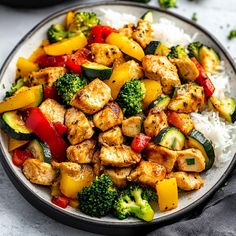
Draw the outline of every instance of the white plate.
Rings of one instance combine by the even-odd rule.
[[[131,218],[121,221],[113,217],[96,218],[90,217],[81,213],[77,210],[69,207],[66,209],[59,208],[51,203],[51,198],[48,189],[32,184],[25,178],[20,169],[16,167],[12,164],[11,157],[7,149],[7,139],[5,134],[1,132],[0,139],[2,154],[1,161],[8,175],[16,187],[29,202],[36,207],[51,217],[69,225],[98,233],[121,234],[121,233],[130,234],[147,227],[155,226],[165,223],[171,222],[185,215],[204,201],[215,191],[219,188],[233,168],[236,161],[233,157],[219,168],[214,167],[206,173],[202,174],[205,184],[200,190],[182,194],[180,195],[178,208],[164,213],[156,212],[154,220],[150,223],[144,223],[136,219]],[[191,35],[197,33],[196,39],[212,47],[219,53],[221,58],[225,63],[225,67],[228,74],[231,78],[231,87],[236,88],[236,69],[232,59],[223,47],[211,34],[201,27],[186,19],[178,15],[145,5],[133,3],[117,2],[107,2],[103,3],[79,6],[63,10],[52,15],[42,21],[34,28],[21,40],[8,57],[3,66],[0,73],[0,87],[2,88],[0,94],[0,100],[4,97],[5,93],[10,87],[15,78],[16,63],[19,56],[28,57],[46,37],[47,30],[52,23],[63,22],[66,12],[72,10],[80,10],[93,11],[101,15],[100,9],[111,9],[118,12],[131,13],[138,17],[142,16],[147,10],[153,10],[154,18],[164,17],[175,22],[176,25],[184,29],[185,32]]]

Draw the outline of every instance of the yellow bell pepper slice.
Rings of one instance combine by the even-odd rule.
[[[132,79],[139,79],[143,77],[143,73],[141,69],[137,64],[135,61],[131,60],[120,65],[114,69],[110,78],[108,79],[110,80],[103,81],[111,88],[111,92],[113,99],[116,99],[122,86],[128,81]]]
[[[178,192],[177,183],[175,178],[169,178],[171,179],[166,179],[157,182],[156,187],[158,198],[158,202],[160,211],[162,212],[167,211],[172,209],[177,208],[178,204]]]
[[[8,151],[10,152],[18,148],[23,146],[24,145],[30,141],[28,140],[20,140],[14,139],[10,137],[8,141]]]
[[[58,55],[71,54],[76,50],[84,48],[87,44],[87,40],[84,34],[82,33],[79,34],[71,38],[65,39],[55,43],[49,45],[44,47],[44,49],[47,55],[58,56]]]
[[[145,55],[143,50],[141,46],[138,43],[127,37],[118,33],[112,33],[106,38],[105,42],[112,45],[116,45],[121,51],[130,56],[140,61],[142,60]]]
[[[45,51],[44,50],[44,46],[45,46],[49,45],[49,41],[47,40],[43,40],[39,47],[31,54],[28,60],[34,63],[40,56],[46,55]]]
[[[6,101],[0,102],[0,113],[2,113],[8,111],[16,110],[27,106],[35,102],[36,100],[37,99],[34,91],[29,89],[30,90],[23,91],[14,95],[13,96],[8,98]]]
[[[75,12],[71,11],[67,13],[66,18],[66,24],[67,30],[71,24],[72,23],[74,18]]]
[[[16,65],[17,67],[17,71],[16,76],[18,77],[22,76],[20,77],[24,77],[26,76],[30,73],[34,71],[38,71],[39,69],[38,65],[29,60],[22,57],[19,57],[19,58]]]

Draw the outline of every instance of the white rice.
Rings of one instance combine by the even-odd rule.
[[[216,112],[206,110],[201,113],[192,113],[191,116],[194,122],[196,129],[203,133],[205,137],[212,141],[213,146],[215,150],[216,157],[215,164],[217,166],[232,159],[233,156],[236,151],[236,126],[227,122],[221,118],[220,118],[218,113]],[[154,39],[162,42],[169,47],[176,45],[182,45],[186,47],[189,43],[195,40],[196,35],[191,36],[185,33],[183,29],[179,28],[174,22],[165,18],[160,18],[158,22],[153,24],[154,35]],[[102,15],[101,20],[102,18],[101,24],[108,25],[118,29],[129,23],[137,23],[138,18],[130,14],[120,13],[110,10],[106,10],[101,10]],[[215,87],[214,95],[221,99],[230,94],[230,80],[224,69],[223,61],[221,67],[222,71],[214,74],[208,74],[211,80]]]

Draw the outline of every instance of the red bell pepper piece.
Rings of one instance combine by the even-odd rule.
[[[61,136],[59,135],[53,125],[49,122],[41,111],[38,107],[33,107],[26,109],[25,122],[26,126],[30,129],[43,141],[48,144],[48,145],[50,149],[54,160],[58,162],[61,162],[65,160],[66,154],[66,150],[68,146]]]
[[[109,26],[106,26],[98,25],[93,27],[89,36],[88,41],[89,44],[96,43],[104,43],[106,38],[113,32],[118,32],[117,30]]]
[[[67,207],[69,203],[69,199],[67,197],[63,196],[60,196],[52,199],[52,203],[53,203],[58,206],[62,208],[66,208]]]
[[[139,133],[141,134],[135,136],[131,144],[131,148],[136,152],[139,153],[147,146],[151,139],[151,137],[147,136],[142,133]]]
[[[36,59],[36,63],[38,64],[40,68],[53,67],[65,67],[67,59],[67,55],[57,56],[53,56],[44,55],[40,56],[40,57]]]
[[[21,167],[26,159],[31,158],[32,156],[32,154],[27,150],[15,149],[13,153],[12,160],[13,164],[19,167]]]
[[[57,122],[53,123],[54,126],[59,135],[63,136],[64,135],[67,133],[67,127],[63,124],[60,122]]]
[[[53,87],[44,87],[44,99],[49,99],[47,98],[53,99],[57,101],[59,100],[59,95],[58,97],[57,90]]]
[[[84,48],[84,49],[76,51],[74,54],[70,55],[67,56],[67,59],[66,66],[71,72],[76,73],[81,75],[82,74],[81,69],[81,64],[82,64],[88,60],[90,60],[90,51],[88,49]]]
[[[211,96],[212,96],[213,92],[214,94],[215,88],[209,77],[207,75],[204,68],[202,67],[195,57],[192,57],[191,60],[193,61],[197,68],[199,72],[199,76],[197,77],[196,82],[201,85],[204,89],[205,93],[205,95],[207,98]]]

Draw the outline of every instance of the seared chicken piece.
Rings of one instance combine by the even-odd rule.
[[[127,177],[130,173],[131,172],[131,168],[129,167],[125,168],[115,168],[105,169],[104,173],[110,176],[114,184],[115,185],[119,188],[121,189],[126,187],[127,183]]]
[[[153,32],[152,25],[149,21],[145,21],[141,19],[139,19],[137,27],[135,28],[133,33],[132,35],[133,39],[137,42],[144,48],[152,41],[153,37]]]
[[[60,77],[66,73],[68,71],[63,67],[47,67],[36,72],[32,72],[28,77],[28,84],[31,86],[39,85],[42,84],[47,87],[52,87],[53,83]]]
[[[181,171],[192,172],[202,172],[205,168],[205,159],[201,151],[197,149],[193,148],[189,148],[191,149],[180,150],[182,151],[177,151],[177,155],[178,155],[176,162],[177,169]]]
[[[93,121],[95,126],[100,129],[100,130],[105,131],[115,126],[120,125],[123,119],[123,114],[121,109],[118,105],[117,103],[108,103],[103,110],[100,111],[93,116]]]
[[[143,59],[142,63],[145,74],[149,79],[156,80],[160,80],[161,83],[163,87],[162,88],[164,93],[167,94],[171,94],[175,86],[181,85],[179,77],[177,73],[177,68],[169,61],[167,57],[164,56],[148,55],[143,58]]]
[[[87,140],[75,146],[69,146],[67,149],[67,157],[70,161],[75,162],[81,164],[85,164],[92,163],[92,161],[96,146],[96,141],[94,140]]]
[[[142,118],[139,116],[131,116],[133,117],[129,117],[129,118],[122,121],[122,133],[126,136],[130,137],[134,137],[134,136],[139,134],[141,131],[142,122]]]
[[[123,57],[123,55],[119,48],[117,46],[113,45],[98,43],[94,43],[92,44],[91,45],[91,50],[92,58],[96,63],[104,65],[110,67],[114,63],[115,59]]]
[[[103,145],[113,146],[117,145],[121,145],[123,143],[124,139],[121,130],[122,129],[118,126],[115,127],[107,131],[100,133],[98,139],[99,143]]]
[[[107,147],[103,146],[101,149],[100,154],[100,158],[103,166],[104,165],[110,165],[116,167],[128,167],[139,162],[141,158],[141,155],[136,153],[132,150],[130,146],[122,145],[118,146],[113,146]]]
[[[198,173],[188,173],[180,171],[178,172],[173,172],[167,175],[166,177],[169,178],[176,178],[178,188],[183,190],[188,191],[200,189],[204,182]]]
[[[60,104],[56,101],[52,99],[46,99],[39,107],[42,112],[49,121],[53,123],[58,122],[64,124],[64,119],[66,110],[63,105]]]
[[[153,143],[149,143],[145,150],[144,149],[144,154],[147,160],[153,162],[155,162],[159,164],[164,166],[166,168],[166,172],[169,173],[173,170],[177,157],[177,152],[161,146],[158,146]]]
[[[179,76],[185,80],[190,81],[195,81],[198,76],[199,76],[199,72],[196,66],[192,61],[190,58],[186,57],[187,58],[179,58],[171,59],[171,62],[177,67]]]
[[[124,26],[124,27],[119,29],[119,32],[120,34],[125,36],[129,38],[132,38],[133,30],[134,32],[135,27],[133,23],[130,23]]]
[[[159,107],[154,107],[149,111],[148,115],[145,120],[144,123],[144,128],[145,132],[148,136],[152,137],[157,135],[161,129],[168,127],[167,118],[167,117],[164,111],[161,111]]]
[[[111,91],[110,87],[100,80],[99,79],[95,79],[76,94],[72,99],[70,103],[70,105],[74,106],[82,111],[87,114],[93,114],[97,112],[103,108],[106,103],[110,100],[111,96]]]
[[[93,168],[94,172],[96,176],[100,176],[104,171],[104,167],[101,162],[100,157],[100,150],[98,150],[94,153],[92,161],[93,165],[94,163]]]
[[[130,181],[133,181],[138,182],[142,184],[147,185],[153,188],[155,188],[156,184],[157,181],[162,180],[164,179],[166,175],[166,171],[165,167],[154,162],[152,162],[141,160],[141,161],[134,170],[132,170],[130,175],[126,178]]]
[[[177,89],[176,95],[172,98],[168,106],[169,109],[172,110],[177,111],[175,112],[189,113],[203,109],[205,96],[203,87],[197,85],[192,83],[188,83],[190,84],[186,84],[178,86]]]
[[[29,158],[30,159],[26,159],[23,165],[23,172],[27,179],[31,182],[35,184],[44,185],[51,185],[54,180],[56,177],[56,172],[52,167],[50,164],[43,162],[37,159],[33,159]]]
[[[73,145],[80,143],[83,141],[92,137],[94,133],[91,123],[83,113],[75,108],[71,108],[67,110],[65,116],[65,126],[66,124],[68,131],[67,129],[68,138],[69,142]]]
[[[122,64],[126,62],[125,58],[124,57],[120,57],[120,58],[115,59],[113,65],[113,70],[118,67]]]

